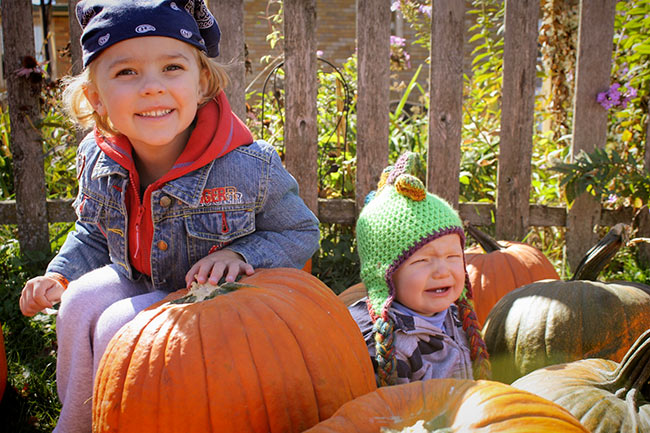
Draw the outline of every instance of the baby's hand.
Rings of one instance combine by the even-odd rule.
[[[216,286],[220,280],[224,275],[227,282],[233,282],[239,274],[253,275],[254,271],[253,267],[245,262],[240,254],[228,249],[223,249],[208,255],[193,265],[186,275],[185,279],[188,287],[189,287],[194,279],[201,284],[208,282]]]
[[[23,315],[30,317],[47,308],[51,308],[56,303],[60,301],[64,288],[58,281],[46,276],[39,276],[29,280],[23,289],[20,300],[20,308]]]

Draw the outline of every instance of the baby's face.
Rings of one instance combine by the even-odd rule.
[[[393,274],[393,280],[396,290],[396,300],[411,309],[423,315],[430,316],[446,309],[459,298],[465,284],[465,269],[460,238],[458,234],[448,234],[427,243],[406,260]]]

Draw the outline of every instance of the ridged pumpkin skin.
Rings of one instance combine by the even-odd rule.
[[[648,389],[648,377],[650,373],[650,335],[646,332],[637,341],[620,364],[614,361],[602,359],[587,359],[545,368],[537,370],[515,381],[512,386],[531,392],[556,403],[569,411],[592,433],[608,433],[612,432],[629,433],[646,432],[650,431],[650,389]]]
[[[370,433],[399,431],[414,426],[410,431],[443,432],[521,432],[554,433],[587,432],[573,416],[557,405],[537,396],[497,382],[453,379],[433,379],[382,388],[346,403],[330,418],[309,429],[304,433]]]
[[[139,314],[112,339],[101,361],[95,383],[93,402],[93,432],[99,432],[300,432],[331,416],[342,404],[376,388],[373,369],[360,331],[344,306],[327,286],[311,275],[296,269],[262,269],[240,280],[242,286],[233,291],[196,303],[177,304],[164,302]],[[165,301],[180,298],[185,290],[170,295]]]
[[[542,252],[533,246],[524,243],[505,241],[498,241],[503,248],[486,253],[480,246],[469,247],[465,252],[467,270],[472,289],[475,309],[479,323],[483,325],[492,307],[506,294],[521,286],[542,280],[548,279],[559,280],[560,278],[554,267]]]
[[[634,342],[650,325],[650,294],[633,284],[578,280],[574,281],[543,281],[524,286],[504,296],[492,309],[483,328],[483,334],[491,359],[494,380],[510,383],[518,378],[539,368],[551,365],[570,362],[585,358],[602,358],[619,362]]]

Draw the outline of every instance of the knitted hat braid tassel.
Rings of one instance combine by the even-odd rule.
[[[491,379],[491,366],[486,345],[480,333],[480,326],[471,301],[467,297],[467,290],[464,290],[462,295],[456,302],[463,329],[466,334],[470,348],[470,358],[473,363],[473,375],[475,379]]]
[[[392,319],[379,317],[374,324],[373,329],[375,336],[376,360],[378,364],[377,371],[377,384],[379,387],[396,384],[396,358],[394,355],[394,324]]]

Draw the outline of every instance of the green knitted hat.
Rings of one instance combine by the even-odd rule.
[[[414,153],[408,152],[401,156],[395,164],[384,170],[376,192],[369,198],[358,219],[356,229],[359,256],[361,261],[361,278],[367,288],[369,300],[369,310],[373,321],[379,316],[385,317],[395,295],[392,277],[397,268],[416,251],[427,243],[444,235],[455,233],[461,237],[461,247],[464,247],[465,238],[461,220],[455,210],[445,201],[436,195],[427,192],[422,182],[414,174],[418,156]],[[467,286],[462,295],[466,296]]]

